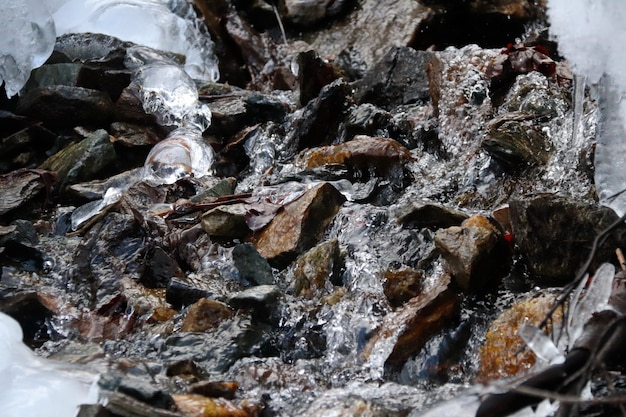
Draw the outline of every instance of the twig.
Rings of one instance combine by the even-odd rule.
[[[615,251],[620,265],[621,270],[624,272],[626,272],[626,259],[621,249],[619,248],[618,247]]]

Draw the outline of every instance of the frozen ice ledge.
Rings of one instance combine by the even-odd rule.
[[[91,32],[105,34],[152,48],[184,55],[187,59],[184,68],[190,77],[203,81],[216,81],[219,77],[217,59],[213,52],[213,43],[203,23],[196,15],[191,3],[187,0],[5,0],[0,27],[0,82],[4,82],[7,95],[11,97],[19,92],[29,77],[31,70],[43,64],[52,52],[56,36],[71,33]],[[143,30],[137,31],[138,26]]]

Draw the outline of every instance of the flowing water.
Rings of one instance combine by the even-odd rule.
[[[485,297],[465,297],[459,319],[439,332],[398,370],[385,367],[400,332],[384,320],[393,310],[382,289],[386,270],[407,267],[421,270],[425,292],[446,274],[434,247],[433,230],[404,227],[398,221],[395,214],[414,199],[426,199],[473,213],[487,213],[506,202],[511,195],[542,191],[574,196],[591,196],[593,190],[585,159],[595,134],[597,105],[585,92],[585,81],[577,76],[572,94],[537,72],[519,76],[504,102],[521,101],[526,108],[535,108],[549,102],[551,116],[541,123],[541,130],[548,139],[546,165],[530,168],[525,178],[513,178],[480,146],[486,124],[494,109],[483,67],[501,51],[469,46],[460,49],[450,48],[439,54],[444,67],[438,126],[439,142],[434,148],[419,146],[411,150],[414,160],[405,168],[383,178],[372,175],[366,182],[339,180],[334,183],[347,199],[325,233],[324,241],[336,239],[346,259],[337,282],[307,300],[287,293],[280,307],[271,355],[263,355],[265,347],[250,349],[255,355],[236,359],[230,366],[215,365],[210,358],[195,359],[213,369],[212,379],[236,379],[248,397],[269,395],[268,407],[278,416],[417,415],[445,399],[456,398],[430,415],[473,415],[482,386],[472,383],[477,369],[477,351],[492,319],[520,296],[506,288]],[[287,180],[301,171],[292,160],[284,135],[270,123],[258,129],[244,144],[251,161],[248,175],[239,182],[237,192],[250,192],[257,195],[279,195],[283,199],[293,199],[318,179],[306,177],[295,185]],[[41,243],[49,249],[45,275],[40,277],[3,273],[3,278],[20,284],[40,280],[55,288],[62,282],[70,304],[77,305],[77,293],[86,289],[67,270],[76,269],[69,259],[80,250],[79,238],[53,235]],[[119,340],[104,341],[103,348],[109,358],[130,357],[152,362],[166,360],[184,347],[161,335],[157,326]],[[226,294],[238,277],[232,263],[232,249],[204,240],[205,246],[195,250],[195,270],[188,275],[218,276],[214,286],[215,294]],[[211,121],[182,75],[163,101],[183,102],[184,111],[165,115],[163,124],[185,125],[185,120],[198,121],[203,128]],[[39,350],[45,355],[65,347],[64,337],[70,337],[68,324],[80,313],[69,309],[66,315],[48,324],[57,336]],[[137,261],[137,241],[128,241],[113,249],[131,277],[132,269],[127,266]],[[369,339],[385,325],[391,328],[368,352],[364,351]],[[241,343],[240,334],[225,328],[221,333],[226,343]],[[279,284],[287,288],[294,272],[292,268],[277,273]],[[375,192],[383,193],[380,200],[389,204],[362,203],[363,197]],[[115,273],[115,265],[104,262],[101,267]],[[503,114],[511,111],[503,104],[494,111]],[[341,292],[336,302],[323,301]],[[200,350],[211,344],[207,341],[198,344]],[[180,326],[181,313],[172,321]],[[196,112],[185,119],[190,107]],[[420,111],[430,112],[430,104]]]

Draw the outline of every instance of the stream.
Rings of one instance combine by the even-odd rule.
[[[538,325],[586,259],[595,236],[618,218],[615,212],[599,204],[594,183],[596,132],[603,99],[602,86],[574,73],[560,51],[543,6],[481,8],[479,2],[453,7],[444,2],[304,1],[259,2],[58,0],[33,6],[50,9],[57,36],[45,61],[26,56],[14,79],[3,75],[7,97],[0,100],[0,309],[0,332],[15,362],[0,363],[21,384],[1,384],[0,407],[13,416],[372,416],[474,416],[486,395],[508,389],[549,364],[534,356],[542,347],[524,344],[517,331],[524,324]],[[589,274],[605,262],[604,289],[609,288],[619,264],[615,254],[625,238],[616,233],[599,249]],[[554,416],[559,403],[542,402],[537,410],[526,407],[514,415]],[[30,401],[23,391],[32,389],[67,406],[54,412],[44,400]],[[611,391],[610,384],[594,378],[589,392]],[[602,157],[603,182],[618,174],[605,162],[611,155]],[[58,370],[58,393],[41,381]],[[556,344],[562,358],[575,342]],[[557,310],[550,328],[559,329],[562,310]],[[19,322],[27,349],[18,341],[20,334],[10,316]],[[581,415],[601,415],[590,405]]]

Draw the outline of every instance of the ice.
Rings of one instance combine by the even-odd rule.
[[[214,160],[214,154],[212,148],[202,138],[201,131],[191,128],[179,128],[174,131],[165,139],[154,146],[146,159],[143,176],[145,181],[151,185],[171,184],[186,176],[201,177],[210,174]]]
[[[626,56],[621,49],[626,36],[626,2],[611,0],[549,0],[548,5],[548,15],[550,22],[552,35],[557,38],[560,52],[571,62],[574,70],[578,75],[585,76],[590,83],[600,84],[599,94],[600,116],[595,159],[596,170],[595,175],[596,187],[601,203],[611,207],[620,216],[626,213],[626,197],[622,192],[626,187],[626,174],[624,158],[626,151],[625,136],[626,108],[622,98],[626,91]]]
[[[12,317],[0,312],[0,388],[0,403],[2,407],[2,416],[7,417],[22,417],[27,416],[50,417],[69,417],[76,416],[79,404],[92,404],[97,402],[98,396],[96,385],[97,376],[87,372],[77,367],[44,359],[37,356],[22,342],[22,331],[20,326]]]
[[[217,59],[213,52],[213,44],[203,24],[196,16],[191,3],[186,0],[48,0],[57,29],[57,35],[86,32],[101,33],[157,49],[177,53],[185,56],[185,70],[192,78],[204,81],[216,81],[219,77]]]
[[[587,287],[582,296],[579,300],[572,300],[570,318],[568,332],[570,340],[570,346],[582,335],[584,326],[594,313],[607,308],[612,289],[612,285],[615,274],[615,266],[604,262],[596,271],[591,281],[587,285]]]
[[[519,330],[519,334],[525,343],[535,354],[539,358],[548,363],[559,363],[564,361],[564,357],[563,354],[553,342],[551,338],[541,331],[538,327],[528,324],[523,324]]]
[[[14,96],[24,86],[30,75],[31,70],[43,64],[52,53],[56,36],[54,22],[43,0],[6,0],[3,4],[0,20],[0,85],[4,80],[6,93],[8,97]]]
[[[144,110],[150,114],[154,114],[158,123],[164,126],[193,127],[203,132],[211,125],[211,113],[208,107],[198,101],[198,93],[193,79],[177,64],[161,61],[142,66],[136,69],[133,76],[134,82],[138,90],[138,95],[142,102]]]

